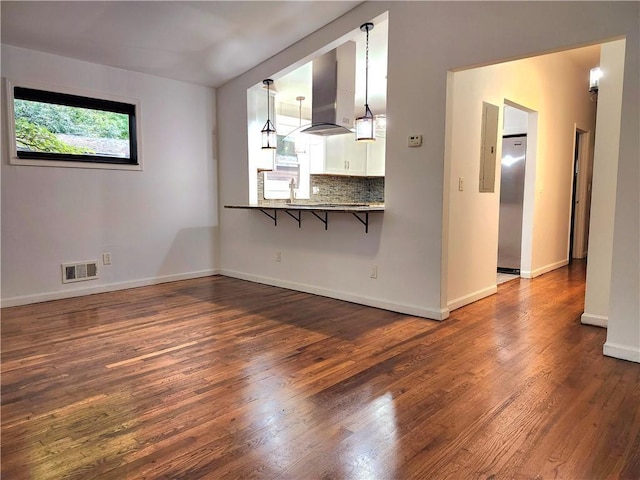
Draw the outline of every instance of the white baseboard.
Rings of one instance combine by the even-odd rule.
[[[6,298],[1,300],[1,306],[2,308],[29,304],[75,297],[121,290],[170,282],[210,276],[218,274],[218,269],[209,269],[200,271],[149,278],[131,281],[108,284],[62,291]]]
[[[640,363],[640,348],[636,347],[632,347],[625,345],[617,344],[609,342],[606,342],[603,347],[603,353],[604,355],[624,360]]]
[[[449,309],[430,309],[415,305],[402,304],[340,291],[317,287],[312,285],[280,280],[275,278],[261,276],[230,270],[220,269],[218,274],[222,275],[254,282],[322,296],[396,312],[440,321],[446,319],[449,315]]]
[[[530,271],[525,270],[521,270],[520,275],[523,278],[534,278],[549,272],[558,268],[564,267],[569,264],[569,260],[566,259],[561,261],[546,265]]]
[[[581,317],[581,322],[582,324],[595,326],[607,328],[608,324],[608,316],[604,316],[595,314],[591,314],[584,312]]]
[[[457,309],[481,299],[494,294],[497,292],[497,285],[493,285],[486,288],[458,298],[451,301],[447,304],[449,311]]]

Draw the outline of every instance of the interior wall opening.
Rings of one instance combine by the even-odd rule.
[[[446,272],[443,276],[444,307],[452,310],[497,292],[497,268],[501,266],[499,258],[508,250],[504,239],[510,236],[516,258],[510,268],[524,278],[532,278],[569,264],[569,235],[579,212],[572,218],[572,196],[575,156],[575,127],[586,133],[595,131],[595,105],[589,93],[589,70],[600,63],[600,45],[584,47],[471,69],[449,72],[452,78],[448,83],[445,176],[446,180],[444,212],[447,216],[444,235]],[[482,104],[502,105],[499,122],[503,127],[497,140],[496,189],[478,189],[474,182],[462,182],[463,178],[477,178],[481,170],[478,152],[482,152],[481,117]],[[516,197],[510,180],[500,177],[509,170],[507,163],[517,166],[521,178]],[[593,143],[587,135],[578,142],[586,161],[593,155]],[[522,153],[508,153],[503,137],[519,143]],[[510,208],[501,210],[501,195],[503,203],[507,197],[512,196]],[[574,230],[571,255],[575,255],[578,230]],[[590,221],[581,212],[581,228]],[[588,188],[583,181],[576,188]],[[519,117],[519,124],[509,116]]]
[[[285,201],[307,203],[319,202],[384,203],[384,184],[386,149],[386,115],[388,36],[388,16],[386,12],[371,20],[373,27],[365,34],[361,28],[352,31],[304,59],[270,76],[271,83],[267,89],[261,82],[247,89],[249,204],[267,204]],[[366,102],[374,117],[373,138],[369,142],[356,141],[355,119],[363,116]],[[276,129],[277,145],[274,149],[262,149],[261,128],[267,118]],[[373,192],[367,196],[361,192]]]
[[[499,201],[499,220],[497,272],[508,275],[498,275],[498,284],[506,278],[514,278],[520,275],[523,251],[522,247],[523,237],[523,230],[530,226],[523,222],[525,194],[525,174],[527,166],[528,125],[529,115],[527,111],[516,106],[512,103],[505,102],[503,109],[503,123],[501,143],[501,160],[498,168],[500,172]]]

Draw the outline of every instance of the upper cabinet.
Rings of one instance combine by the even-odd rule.
[[[366,167],[367,151],[365,143],[356,142],[354,136],[350,134],[326,137],[325,160],[323,173],[334,174],[361,175],[366,175]]]
[[[320,173],[359,176],[384,176],[385,170],[385,137],[379,137],[373,142],[356,142],[353,135],[348,134],[328,137],[326,139],[324,170],[311,173]]]
[[[367,176],[385,176],[386,142],[386,137],[377,137],[375,142],[371,142],[367,143]]]

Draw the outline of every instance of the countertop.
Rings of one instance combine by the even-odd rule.
[[[326,211],[355,213],[360,212],[380,212],[385,210],[384,204],[378,203],[365,204],[363,203],[320,203],[314,204],[292,203],[284,204],[247,204],[225,205],[224,208],[249,209],[272,210],[289,210],[312,211]]]

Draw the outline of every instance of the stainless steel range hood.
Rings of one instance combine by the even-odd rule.
[[[351,134],[354,127],[355,79],[355,63],[356,45],[354,41],[350,41],[314,60],[312,64],[313,77],[312,84],[312,125],[303,130],[304,133],[322,135]]]

